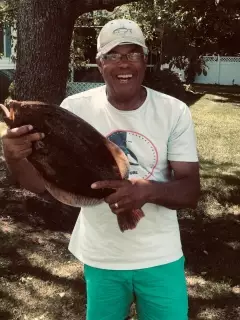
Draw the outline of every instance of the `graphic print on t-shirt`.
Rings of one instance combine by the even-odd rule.
[[[130,165],[129,178],[138,178],[149,179],[153,174],[158,162],[158,153],[156,148],[152,142],[148,138],[141,134],[133,131],[118,130],[110,133],[107,137],[109,140],[119,146],[128,158]]]

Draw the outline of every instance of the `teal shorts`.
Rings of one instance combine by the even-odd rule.
[[[84,274],[86,282],[87,292],[87,315],[86,320],[123,320],[127,319],[132,302],[135,300],[138,320],[188,320],[188,303],[187,288],[184,267],[184,256],[182,258],[174,262],[155,267],[137,270],[121,271],[100,269],[91,267],[87,265],[84,266]]]

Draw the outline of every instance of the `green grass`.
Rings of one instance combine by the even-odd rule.
[[[240,318],[240,173],[240,96],[235,88],[196,86],[196,91],[201,92],[189,98],[191,110],[196,130],[201,169],[201,182],[202,192],[197,210],[182,210],[179,214],[179,218],[184,252],[186,257],[186,270],[188,285],[191,320],[236,320]],[[86,295],[81,266],[67,250],[70,235],[78,213],[63,206],[42,201],[30,193],[19,189],[5,177],[5,168],[2,161],[0,167],[0,313],[0,319],[43,320],[58,320],[63,319],[80,320],[85,318]]]
[[[240,135],[240,95],[235,92],[230,94],[225,92],[226,88],[211,88],[209,93],[203,94],[201,98],[190,106],[196,130],[201,169],[201,198],[197,210],[181,211],[179,215],[184,249],[187,259],[187,271],[189,287],[190,305],[190,311],[191,319],[240,319],[240,294],[240,278],[239,274],[240,266],[239,256],[240,250]]]

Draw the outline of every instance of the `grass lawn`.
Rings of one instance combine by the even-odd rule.
[[[191,109],[196,129],[201,167],[201,176],[202,194],[197,210],[182,210],[179,215],[183,246],[186,258],[186,267],[190,304],[190,319],[233,320],[240,319],[240,164],[240,89],[238,94],[231,88],[223,88],[196,86],[196,91],[200,91],[191,101]],[[67,250],[70,235],[77,216],[77,212],[56,203],[55,207],[28,192],[17,189],[6,177],[4,165],[1,160],[0,167],[0,306],[0,319],[43,320],[58,320],[63,319],[78,320],[85,319],[85,288],[80,265]]]

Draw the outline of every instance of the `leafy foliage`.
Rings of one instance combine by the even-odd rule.
[[[135,20],[142,28],[146,36],[147,42],[151,52],[150,59],[150,64],[159,64],[170,63],[170,68],[175,67],[185,70],[185,74],[188,82],[192,83],[196,75],[202,72],[206,75],[207,69],[201,57],[203,55],[210,55],[214,54],[227,55],[236,55],[240,54],[240,42],[237,40],[240,32],[240,0],[206,0],[203,5],[202,0],[141,0],[141,1],[122,6],[117,8],[108,16],[101,17],[101,15],[94,19],[94,24],[100,25],[114,18],[129,18]]]
[[[168,69],[160,70],[157,68],[153,71],[148,71],[145,78],[144,85],[155,90],[172,96],[180,100],[185,101],[186,95],[185,89],[183,84],[176,73]]]
[[[19,0],[5,0],[7,1],[3,1],[0,5],[0,22],[3,23],[8,26],[14,26],[14,22],[16,18],[17,11],[19,2]]]
[[[188,82],[192,83],[196,75],[202,72],[206,74],[207,70],[201,58],[202,55],[210,55],[214,54],[227,55],[240,55],[240,43],[238,39],[240,31],[240,0],[205,0],[203,5],[202,0],[141,0],[117,7],[111,12],[104,10],[95,11],[81,15],[76,21],[73,36],[73,40],[70,52],[70,67],[76,69],[85,67],[88,62],[95,63],[96,41],[96,37],[99,31],[97,26],[101,26],[111,19],[124,17],[135,20],[142,28],[146,36],[147,42],[151,52],[150,59],[150,64],[159,64],[170,63],[170,68],[174,67],[185,69],[185,74]],[[19,0],[9,0],[3,2],[3,10],[0,11],[0,20],[5,22],[11,25],[16,15]]]
[[[219,0],[218,3],[214,0],[205,0],[203,5],[203,0],[155,0],[152,7],[147,5],[148,1],[144,0],[129,5],[131,16],[142,25],[145,31],[149,30],[149,22],[153,31],[157,28],[164,29],[163,42],[164,57],[168,60],[168,56],[186,56],[195,54],[196,51],[198,55],[217,53],[222,55],[227,54],[234,55],[240,53],[240,45],[235,42],[236,36],[239,35],[240,27],[239,19],[240,15],[240,0]],[[161,32],[158,32],[158,38],[161,37]],[[151,39],[147,32],[147,37]]]
[[[0,26],[5,27],[3,28],[11,27],[13,31],[16,31],[16,26],[15,24],[16,18],[19,2],[19,0],[6,0],[8,1],[3,1],[0,5]],[[11,37],[11,41],[12,47],[14,44],[14,50],[15,54],[11,57],[13,62],[15,62],[16,58],[15,56],[16,52],[16,37],[12,32]]]

